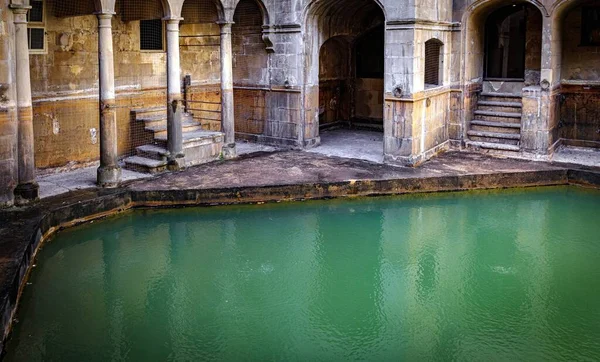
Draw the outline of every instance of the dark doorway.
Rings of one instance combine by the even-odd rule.
[[[319,96],[320,110],[319,119],[321,127],[341,126],[345,128],[369,128],[383,130],[384,29],[383,25],[378,25],[356,36],[339,36],[331,38],[323,44],[320,51],[319,68]]]
[[[490,15],[486,23],[486,49],[485,78],[518,79],[524,79],[525,73],[526,17],[526,11],[524,6],[509,6],[498,10]]]

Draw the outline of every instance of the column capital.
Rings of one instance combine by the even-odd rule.
[[[222,33],[231,33],[232,25],[236,24],[232,21],[219,21],[216,23],[220,26],[221,32]]]
[[[167,16],[169,17],[165,17],[161,19],[168,24],[178,24],[184,19],[181,17]]]
[[[14,23],[17,24],[27,24],[28,22],[26,16],[28,12],[32,7],[27,5],[14,4],[10,4],[9,7],[13,12],[15,15]]]
[[[19,14],[26,14],[31,8],[32,10],[32,6],[27,5],[15,4],[10,4],[9,7],[14,13]]]
[[[105,19],[109,18],[110,20],[115,14],[116,16],[116,12],[108,11],[103,11],[99,12],[95,12],[94,15],[95,15],[100,19]]]

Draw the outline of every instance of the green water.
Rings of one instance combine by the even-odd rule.
[[[600,352],[600,192],[573,188],[549,188],[529,190],[486,192],[217,208],[139,211],[62,232],[42,249],[20,306],[16,327],[7,348],[6,360],[54,360],[95,361],[121,360],[326,361],[349,360],[389,361],[410,360],[599,360]]]

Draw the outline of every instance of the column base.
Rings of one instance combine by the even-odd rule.
[[[169,158],[168,162],[167,167],[169,171],[178,171],[184,169],[185,169],[186,165],[185,159],[185,155],[181,154],[180,155],[176,155],[178,156],[174,158]]]
[[[222,155],[222,159],[229,160],[237,158],[237,150],[236,145],[237,144],[233,143],[232,144],[226,145],[223,146],[221,154]]]
[[[106,167],[100,166],[97,171],[97,182],[98,186],[105,188],[113,188],[118,187],[121,181],[121,177],[122,171],[119,166],[108,166]]]
[[[26,205],[39,200],[39,185],[35,181],[30,183],[20,184],[15,188],[14,193],[15,198],[13,202],[17,205]]]

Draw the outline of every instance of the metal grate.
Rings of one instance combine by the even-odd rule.
[[[234,27],[262,27],[263,21],[262,12],[256,1],[252,0],[241,0],[238,5],[234,14]]]
[[[165,12],[160,0],[118,0],[115,7],[117,12],[125,22],[140,20],[150,20],[163,19]]]
[[[50,0],[51,6],[54,16],[59,17],[66,17],[81,16],[90,15],[94,13],[96,9],[93,0]]]
[[[140,20],[140,50],[152,50],[159,51],[164,49],[163,38],[164,38],[163,31],[163,21],[160,19],[155,19],[151,20]]]
[[[425,77],[424,83],[427,85],[440,85],[440,54],[442,43],[435,39],[430,39],[425,44]]]

